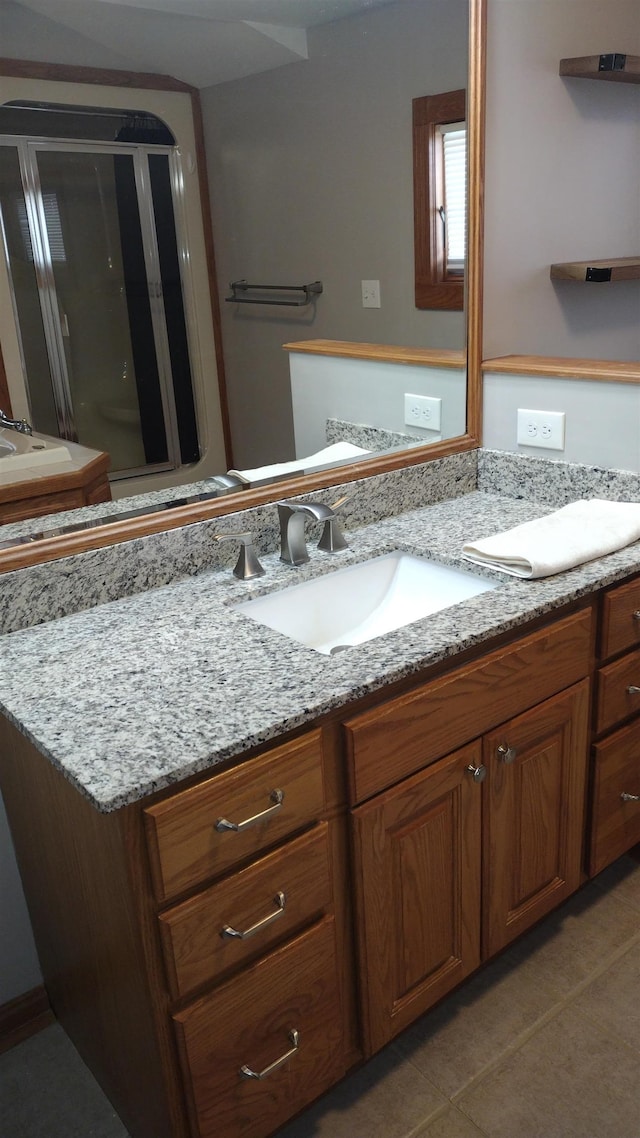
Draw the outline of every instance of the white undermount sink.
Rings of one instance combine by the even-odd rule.
[[[494,583],[472,573],[445,566],[402,551],[395,551],[326,574],[322,576],[240,604],[236,608],[250,618],[325,655],[365,642],[496,587]]]

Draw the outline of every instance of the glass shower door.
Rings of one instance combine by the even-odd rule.
[[[199,456],[184,320],[176,319],[175,288],[165,302],[162,279],[176,259],[174,213],[166,189],[161,204],[165,217],[159,229],[153,201],[170,176],[168,154],[148,154],[135,147],[23,141],[16,148],[23,192],[0,178],[0,200],[34,427],[110,453],[112,475],[174,468]],[[46,340],[49,368],[29,366],[28,349],[37,325],[34,286],[37,290],[41,318],[37,338]],[[52,409],[56,410],[57,430],[51,431]],[[15,167],[7,182],[15,182]],[[176,392],[179,396],[179,412],[176,416]]]

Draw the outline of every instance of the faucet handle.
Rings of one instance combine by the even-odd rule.
[[[234,576],[241,580],[250,580],[264,575],[265,571],[258,559],[253,542],[253,535],[249,532],[222,534],[215,535],[215,540],[221,542],[232,541],[239,541],[241,544],[238,559],[233,571]]]
[[[337,512],[349,499],[349,495],[346,495],[339,499],[331,506],[332,514],[329,518],[325,520],[322,534],[319,542],[317,548],[327,552],[334,552],[343,550],[348,548],[344,535],[340,527]]]

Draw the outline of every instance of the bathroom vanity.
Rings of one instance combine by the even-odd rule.
[[[203,574],[4,637],[1,779],[46,983],[54,1011],[135,1138],[211,1138],[219,1134],[265,1138],[396,1035],[607,864],[640,841],[640,785],[632,748],[640,702],[640,554],[634,546],[543,582],[500,577],[498,588],[334,657],[323,656],[245,618],[234,606],[250,594],[291,584],[293,571],[267,556],[267,574],[256,587],[236,581],[228,571]],[[549,510],[530,502],[472,493],[366,527],[351,534],[349,561],[396,547],[457,564],[461,538],[514,525]],[[303,577],[334,566],[314,556]]]

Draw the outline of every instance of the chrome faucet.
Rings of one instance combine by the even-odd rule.
[[[306,545],[304,529],[305,517],[309,516],[315,520],[324,522],[323,532],[317,548],[330,552],[348,548],[339,526],[336,511],[347,500],[345,496],[332,506],[319,502],[299,502],[281,501],[277,502],[280,526],[281,548],[280,560],[290,565],[298,566],[306,563],[310,560]]]
[[[32,435],[33,431],[31,426],[25,419],[15,420],[12,419],[7,416],[1,408],[0,411],[0,428],[7,427],[13,429],[22,434]]]

